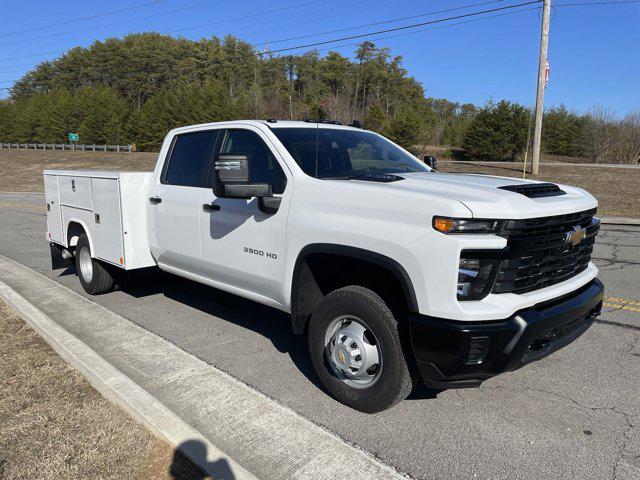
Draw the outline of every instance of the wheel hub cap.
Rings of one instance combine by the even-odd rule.
[[[80,266],[81,274],[83,278],[87,283],[91,282],[93,274],[93,266],[91,256],[87,248],[82,248],[79,253]]]
[[[334,373],[346,383],[354,387],[361,388],[372,385],[379,376],[381,368],[381,357],[376,339],[372,332],[357,319],[344,317],[334,320],[327,331],[326,353]]]

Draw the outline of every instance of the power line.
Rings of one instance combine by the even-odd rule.
[[[333,30],[317,33],[286,38],[269,42],[265,42],[254,44],[254,46],[279,43],[294,40],[335,33],[361,28],[363,28],[391,23],[428,16],[454,11],[497,3],[503,2],[506,0],[493,0],[484,2],[473,4],[442,10],[408,16],[372,23],[354,26]]]
[[[539,7],[533,7],[499,14],[491,15],[484,17],[461,21],[439,26],[420,29],[410,32],[406,32],[374,38],[375,41],[383,40],[417,34],[429,31],[448,28],[485,20],[495,18],[526,12],[539,10]],[[325,51],[334,49],[354,46],[359,44],[361,42],[355,42],[336,45],[316,50],[320,51]]]
[[[584,2],[568,3],[564,3],[554,4],[554,8],[557,7],[586,6],[608,5],[625,4],[636,4],[640,3],[640,0],[612,0],[610,1]]]
[[[72,30],[33,37],[20,40],[15,40],[8,42],[0,43],[0,47],[9,45],[20,44],[31,41],[52,38],[69,35],[75,33],[94,30],[100,28],[109,27],[140,20],[145,19],[153,18],[174,13],[179,13],[186,10],[223,2],[225,0],[217,0],[188,6],[168,11],[152,14],[131,19],[127,19],[94,26],[84,27]],[[313,4],[321,3],[325,0],[316,0],[309,2],[256,13],[222,20],[202,25],[197,25],[168,31],[162,33],[167,34],[218,24],[228,23],[233,21],[246,19],[301,7]]]
[[[57,36],[80,31],[90,30],[101,27],[124,23],[143,18],[150,18],[177,12],[181,12],[187,9],[218,3],[225,0],[216,0],[213,1],[182,7],[178,9],[145,16],[134,19],[126,20],[98,26],[74,30],[70,32],[63,32],[59,34],[54,34],[50,36]],[[321,3],[325,0],[315,0],[310,2],[280,8],[248,15],[236,17],[215,22],[210,25],[220,24],[268,14],[313,4]],[[0,62],[4,62],[26,58],[31,58],[44,55],[53,54],[59,54],[65,52],[58,50],[39,53],[25,56],[6,58],[0,59]],[[198,25],[163,33],[167,34],[195,28],[199,28],[204,25]],[[19,42],[9,42],[12,43],[22,43],[27,40],[22,40]],[[1,46],[10,44],[5,43],[0,45]]]
[[[293,5],[247,15],[231,18],[209,23],[196,25],[168,31],[164,32],[166,34],[174,33],[189,30],[230,22],[265,15],[302,7],[305,6],[316,4],[325,2],[323,0],[314,0],[312,1]]]
[[[77,18],[56,23],[44,25],[27,29],[0,34],[0,37],[9,36],[35,31],[58,26],[69,24],[100,17],[137,9],[160,3],[166,2],[166,0],[155,0],[150,2],[110,11],[100,13],[89,16]]]
[[[45,55],[54,54],[59,54],[63,52],[59,50],[55,50],[53,51],[42,52],[38,53],[24,56],[5,58],[0,59],[0,62],[10,61],[14,60],[18,60],[26,58],[31,58]]]
[[[541,3],[541,0],[532,0],[527,2],[475,12],[451,17],[423,22],[365,33],[361,34],[347,36],[339,38],[290,47],[267,51],[261,54],[271,54],[296,49],[307,48],[347,40],[366,37],[379,34],[386,33],[439,23],[454,20],[500,11],[516,8],[528,5]]]
[[[378,35],[417,27],[445,22],[457,19],[461,19],[493,12],[516,8],[523,6],[540,3],[540,0],[527,1],[528,2],[491,9],[440,19],[387,29],[355,35],[309,44],[301,45],[274,50],[270,50],[263,52],[255,52],[254,55],[262,57],[267,54],[280,53],[278,52],[307,48],[313,46],[324,45],[341,41]],[[533,8],[524,9],[502,14],[488,16],[472,20],[468,20],[449,24],[438,27],[418,30],[411,32],[375,38],[375,40],[380,40],[414,34],[425,31],[451,27],[482,20],[528,11],[537,10],[537,6]],[[632,3],[640,3],[640,0],[624,0],[620,1],[598,2],[590,2],[584,4],[586,5]],[[357,45],[359,42],[347,44],[336,45],[326,48],[329,49]],[[570,4],[560,4],[555,6],[578,6],[577,2]],[[253,47],[260,45],[268,44],[269,42],[264,43],[249,45]],[[11,87],[5,87],[0,90],[10,90]],[[126,74],[122,76],[129,76],[133,74]],[[119,76],[112,77],[109,78],[118,78]],[[102,77],[98,79],[104,79],[104,75]],[[35,56],[43,54],[36,54]]]
[[[497,11],[503,11],[507,9],[516,8],[525,5],[539,3],[539,0],[535,0],[520,4],[477,12],[470,14],[463,15],[445,18],[422,23],[389,29],[382,30],[377,32],[372,32],[365,34],[346,37],[350,39],[363,36],[370,36],[378,34],[402,30],[419,26],[427,25],[449,21],[455,19],[465,18],[485,13],[489,13]],[[106,78],[110,80],[115,78],[124,77],[141,74],[152,74],[152,72],[137,72],[121,75],[115,75],[103,74],[92,79],[86,77],[81,80],[104,80]],[[377,40],[411,34],[431,29],[420,30],[378,38]],[[438,28],[445,28],[471,22],[468,20],[465,21],[444,25]],[[264,52],[252,52],[251,54],[260,58],[266,54],[275,53],[272,51]],[[498,14],[475,19],[476,21],[503,16],[506,14]],[[530,10],[535,10],[538,8],[529,8],[509,13],[517,13]],[[319,42],[324,44],[331,43],[343,40],[344,39],[335,39],[331,41]],[[306,46],[298,46],[280,50],[290,50],[302,48],[306,48]],[[239,56],[233,58],[243,58]],[[249,46],[255,47],[254,44]]]
[[[180,12],[213,4],[221,3],[225,0],[215,0],[203,3],[194,4],[163,12],[156,13],[129,19],[121,20],[113,22],[71,30],[63,32],[59,32],[20,40],[16,40],[4,43],[0,43],[0,46],[5,46],[15,44],[20,44],[31,41],[50,38],[58,37],[80,32],[93,30],[105,27],[109,27],[126,23],[135,22],[145,19],[153,18]]]
[[[278,30],[285,30],[291,26],[299,26],[304,24],[320,22],[329,19],[335,19],[337,13],[333,11],[331,15],[321,16],[312,16],[307,12],[298,15],[285,16],[283,24],[283,18],[277,18],[255,24],[246,25],[234,28],[233,33],[241,32],[249,30],[251,35]],[[371,0],[357,0],[355,1],[351,1],[347,4],[350,7],[364,3],[371,3]],[[275,24],[275,26],[258,30],[255,29],[258,26],[272,25]],[[305,21],[295,21],[298,19],[305,19]]]

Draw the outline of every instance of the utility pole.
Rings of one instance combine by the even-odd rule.
[[[532,157],[532,174],[538,174],[539,168],[541,140],[543,113],[543,106],[547,58],[550,18],[551,4],[551,0],[543,0],[543,9],[542,24],[540,44],[537,92],[535,118],[534,137]]]

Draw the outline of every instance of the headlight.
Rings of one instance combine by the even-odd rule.
[[[497,270],[498,260],[487,258],[471,258],[466,256],[463,250],[459,263],[457,290],[457,296],[458,300],[479,300],[485,297],[490,291],[493,285],[495,278],[494,274]]]
[[[500,221],[487,219],[462,219],[434,216],[432,224],[434,229],[442,233],[449,234],[476,233],[496,233],[500,227]]]

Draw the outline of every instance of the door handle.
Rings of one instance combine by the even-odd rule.
[[[219,206],[221,205],[211,204],[203,204],[203,211],[207,212],[211,213],[209,212],[219,211],[221,207]]]
[[[154,205],[161,203],[162,199],[160,197],[156,196],[149,198],[150,203]]]

